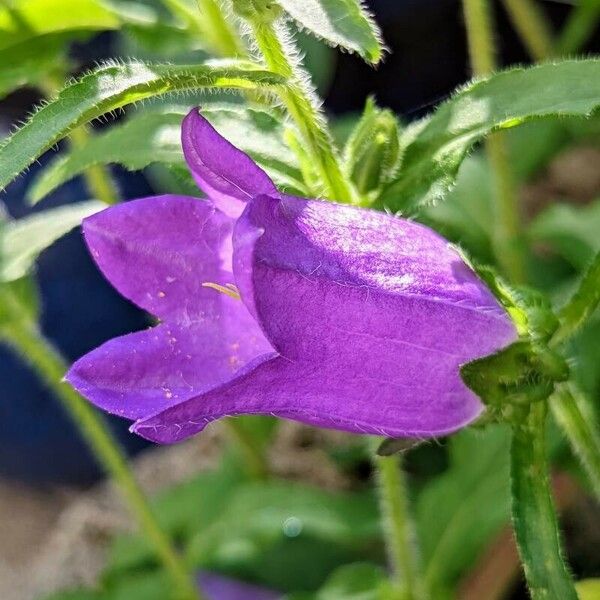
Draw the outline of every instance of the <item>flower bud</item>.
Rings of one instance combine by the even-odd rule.
[[[399,166],[400,159],[399,126],[397,119],[392,112],[386,109],[379,109],[371,98],[367,102],[364,113],[347,144],[346,149],[346,162],[349,173],[360,194],[368,195],[382,188],[391,178]]]
[[[280,6],[272,0],[233,0],[233,9],[236,14],[250,21],[271,22],[278,18],[281,14],[282,10]]]

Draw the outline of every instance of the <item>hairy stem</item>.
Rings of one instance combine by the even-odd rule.
[[[210,43],[216,54],[223,57],[244,57],[247,53],[242,41],[235,30],[224,17],[223,12],[217,0],[197,0],[199,10],[202,17],[202,33],[210,39]]]
[[[548,21],[541,7],[532,0],[503,0],[505,6],[511,20],[521,39],[525,45],[530,55],[534,60],[539,61],[549,58],[552,54],[554,45],[553,34]]]
[[[494,248],[497,259],[504,272],[516,283],[522,282],[525,278],[523,251],[518,197],[505,136],[501,133],[494,133],[486,141],[486,150],[494,182],[495,212]],[[488,0],[463,0],[463,6],[471,65],[474,76],[484,76],[490,73],[496,68],[492,21]]]
[[[568,19],[561,32],[555,48],[555,55],[567,55],[576,53],[583,47],[595,30],[600,14],[600,1],[596,0],[581,0],[572,8]]]
[[[119,487],[130,510],[137,519],[140,527],[155,551],[172,581],[178,600],[203,600],[184,563],[159,525],[146,497],[137,483],[116,440],[103,420],[87,402],[62,380],[67,367],[59,353],[34,325],[27,321],[18,302],[8,290],[4,291],[0,287],[0,300],[4,313],[9,317],[0,328],[0,340],[4,341],[25,359],[54,393],[79,429],[100,463]]]
[[[374,460],[378,476],[378,491],[381,509],[384,521],[384,537],[392,573],[393,581],[398,592],[398,597],[407,600],[425,600],[426,595],[420,570],[420,563],[415,532],[410,515],[407,488],[404,474],[401,467],[400,455],[396,454],[391,456],[376,456]]]
[[[513,521],[517,543],[529,590],[533,600],[578,600],[572,579],[563,559],[558,523],[549,483],[545,438],[546,404],[541,402],[531,405],[529,414],[523,422],[514,426],[511,453],[512,501]]]
[[[341,167],[339,157],[336,151],[324,117],[312,92],[308,87],[307,79],[286,50],[286,46],[289,42],[288,35],[282,26],[270,21],[262,21],[258,19],[250,19],[250,24],[258,47],[269,69],[289,79],[289,83],[280,89],[280,97],[299,130],[311,154],[324,188],[323,192],[326,197],[343,202],[357,202],[355,194],[350,184],[344,176]]]
[[[596,425],[596,416],[589,398],[579,389],[571,383],[560,385],[550,399],[550,406],[556,420],[565,432],[572,447],[582,464],[596,495],[600,500],[600,433]]]
[[[560,326],[554,334],[551,343],[555,346],[567,340],[574,335],[595,311],[600,303],[600,251],[594,259],[584,274],[577,290],[570,299],[562,308],[559,312],[559,316]]]
[[[225,419],[223,423],[230,436],[236,444],[245,461],[248,474],[254,479],[259,480],[266,480],[269,476],[269,467],[265,455],[257,446],[255,442],[242,425],[233,418]]]
[[[91,165],[85,169],[83,175],[89,192],[93,198],[100,200],[109,205],[116,204],[119,200],[119,195],[115,184],[107,167],[100,165]],[[92,135],[89,128],[84,125],[75,129],[70,133],[69,138],[72,145],[75,150],[85,145]]]

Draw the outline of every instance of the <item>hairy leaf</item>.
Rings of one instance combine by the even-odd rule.
[[[131,170],[141,169],[153,163],[184,165],[180,139],[181,122],[190,107],[170,106],[136,113],[127,122],[112,127],[105,132],[89,139],[86,145],[56,160],[42,172],[28,192],[29,201],[36,203],[59,186],[94,164],[117,163]],[[281,123],[267,112],[259,110],[220,106],[204,108],[203,113],[220,132],[235,145],[248,153],[267,170],[277,183],[285,186],[291,180],[298,186],[302,186],[302,177],[295,163],[295,158],[283,141]]]
[[[81,220],[105,207],[103,203],[96,201],[89,201],[47,210],[16,221],[10,222],[3,227],[0,249],[0,281],[6,282],[18,280],[26,275],[40,253],[63,235],[80,224]]]
[[[381,60],[384,49],[382,43],[381,34],[374,20],[366,10],[360,0],[278,0],[279,3],[290,16],[301,26],[333,46],[340,46],[348,51],[358,53],[362,58],[371,63],[377,63]]]
[[[493,131],[515,127],[537,117],[590,116],[600,103],[600,59],[586,59],[544,64],[524,69],[512,69],[469,84],[448,101],[444,103],[430,116],[405,129],[401,139],[404,155],[402,166],[396,180],[385,189],[377,203],[393,211],[412,212],[420,206],[441,199],[453,183],[462,160],[475,143]]]
[[[283,78],[245,62],[232,62],[225,66],[211,66],[207,65],[191,66],[155,65],[136,62],[129,62],[122,64],[113,64],[101,67],[64,88],[55,99],[37,111],[23,126],[10,136],[0,150],[0,188],[6,186],[10,181],[44,152],[67,135],[74,128],[106,113],[135,102],[165,93],[210,88],[230,88],[253,89],[264,88],[284,82]]]

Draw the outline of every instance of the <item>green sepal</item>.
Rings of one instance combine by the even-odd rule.
[[[540,342],[547,342],[558,328],[559,321],[552,309],[549,299],[539,291],[522,286],[516,287],[511,285],[498,275],[494,269],[488,266],[481,266],[469,261],[470,265],[481,279],[485,282],[498,300],[510,315],[520,336],[529,337]]]
[[[360,195],[371,195],[374,199],[385,184],[389,182],[398,170],[401,156],[399,138],[400,126],[398,120],[390,110],[377,108],[373,97],[368,97],[364,112],[349,138],[344,149],[344,164],[348,174],[355,184]]]
[[[461,377],[465,384],[480,397],[485,404],[505,420],[512,421],[514,417],[524,416],[515,407],[525,407],[533,402],[546,400],[552,393],[556,382],[565,381],[569,375],[569,369],[563,358],[546,347],[528,339],[522,339],[495,353],[465,364],[460,369]],[[512,406],[507,411],[506,406]]]

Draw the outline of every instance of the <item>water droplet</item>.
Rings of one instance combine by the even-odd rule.
[[[286,537],[293,538],[299,536],[302,531],[303,527],[302,521],[296,517],[288,517],[284,522],[282,526],[283,532]]]

